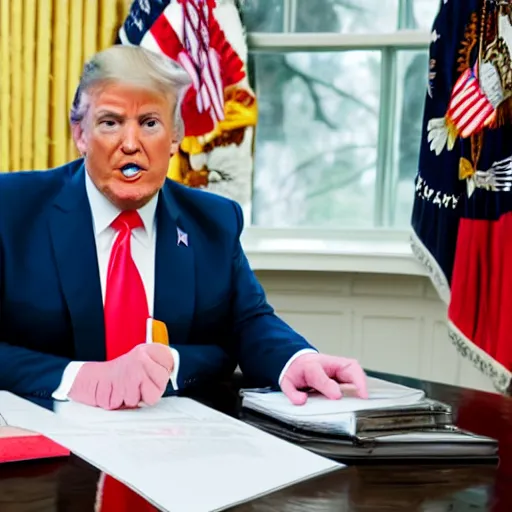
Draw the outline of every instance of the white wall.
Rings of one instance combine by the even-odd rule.
[[[323,352],[357,358],[365,368],[492,391],[492,385],[468,362],[460,357],[450,342],[445,321],[446,307],[438,297],[428,278],[421,276],[409,276],[361,273],[281,271],[255,271],[267,293],[268,299],[280,316],[306,337]]]

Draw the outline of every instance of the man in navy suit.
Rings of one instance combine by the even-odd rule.
[[[279,386],[295,405],[307,401],[307,389],[315,389],[332,399],[342,398],[342,384],[350,384],[361,398],[367,395],[364,372],[356,361],[321,354],[275,315],[249,265],[239,242],[243,224],[241,208],[232,201],[210,193],[185,187],[166,179],[169,158],[176,150],[183,131],[179,101],[189,84],[188,76],[171,61],[139,47],[115,46],[96,55],[85,67],[71,115],[73,137],[82,158],[54,170],[0,174],[0,388],[31,399],[73,400],[108,409],[156,403],[161,397],[231,374],[238,363],[245,374],[262,385]],[[169,333],[169,345],[153,342],[149,318],[165,323]]]

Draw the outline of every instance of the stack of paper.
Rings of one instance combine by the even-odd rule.
[[[144,407],[134,410],[106,411],[74,403],[63,403],[56,414],[6,392],[0,392],[0,411],[8,424],[39,432],[68,448],[82,458],[121,481],[161,509],[176,512],[201,512],[222,510],[309,478],[339,469],[343,466],[267,434],[246,424],[186,398],[171,397],[163,399],[155,407]]]
[[[431,402],[425,402],[425,395],[423,391],[369,377],[368,382],[369,399],[364,399],[349,397],[345,397],[339,400],[330,400],[319,394],[310,396],[304,406],[294,406],[282,392],[269,392],[265,390],[242,390],[243,407],[266,415],[295,427],[318,432],[335,434],[354,435],[358,432],[357,424],[359,416],[365,416],[355,413],[366,411],[377,411],[402,412],[408,408],[412,411],[431,406]]]
[[[451,408],[445,404],[428,399],[423,391],[368,377],[369,399],[345,397],[338,400],[330,400],[320,395],[310,396],[304,406],[293,406],[284,394],[263,389],[242,391],[242,404],[245,421],[263,430],[300,445],[318,454],[345,461],[363,458],[416,458],[446,460],[456,458],[496,460],[497,444],[495,440],[461,431],[452,425]]]

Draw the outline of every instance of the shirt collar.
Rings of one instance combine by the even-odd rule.
[[[85,179],[86,191],[91,209],[95,233],[96,237],[106,230],[122,211],[111,203],[96,187],[89,176],[88,172],[85,172]],[[148,203],[141,208],[137,210],[144,225],[145,232],[151,241],[153,236],[155,221],[156,208],[158,200],[158,195],[155,195]]]

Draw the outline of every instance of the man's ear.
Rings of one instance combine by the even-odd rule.
[[[171,153],[170,155],[171,157],[175,155],[179,150],[179,143],[178,141],[174,139],[171,144]]]
[[[80,122],[76,123],[72,123],[71,128],[72,136],[75,144],[82,157],[86,154],[86,144],[84,132]]]

